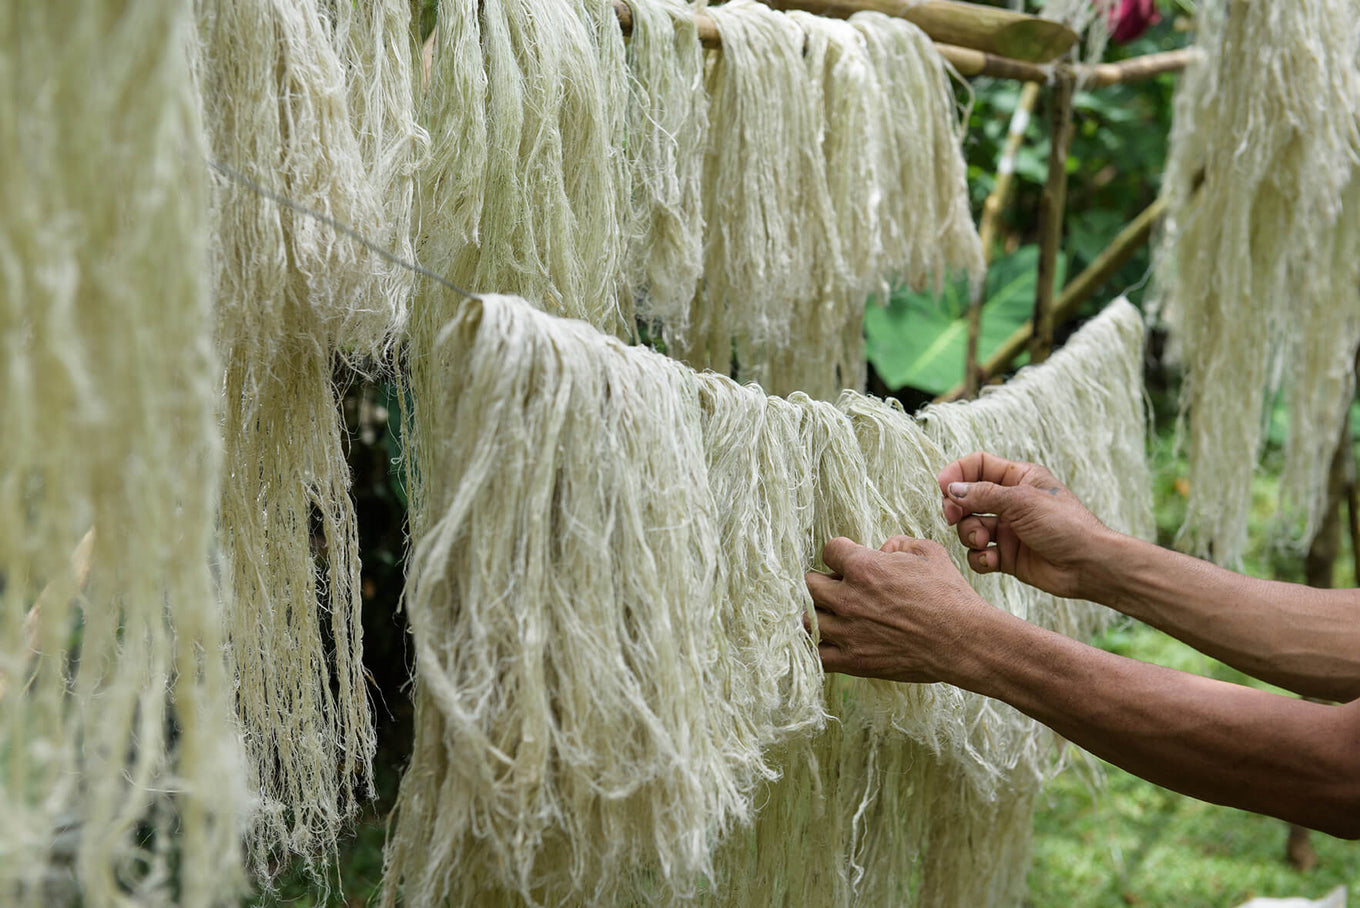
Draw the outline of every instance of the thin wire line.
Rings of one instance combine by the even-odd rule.
[[[324,213],[303,205],[264,186],[232,167],[214,160],[207,160],[209,167],[233,181],[276,203],[296,212],[318,220],[360,244],[366,249],[388,262],[428,278],[449,289],[469,299],[480,300],[479,296],[456,285],[440,275],[417,263],[408,261],[366,238],[354,228]]]

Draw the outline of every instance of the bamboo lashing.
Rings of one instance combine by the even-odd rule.
[[[1052,309],[1055,325],[1066,321],[1091,294],[1113,275],[1148,241],[1153,229],[1165,210],[1167,202],[1160,198],[1146,208],[1115,237],[1093,262],[1065,287]],[[999,374],[1024,350],[1033,335],[1033,321],[1027,321],[1011,334],[981,367],[984,378]],[[953,388],[938,397],[935,402],[946,402],[958,399],[964,395],[965,385],[961,382]]]

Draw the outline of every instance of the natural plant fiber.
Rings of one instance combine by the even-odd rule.
[[[844,387],[862,388],[864,380],[862,313],[866,297],[895,283],[938,284],[950,268],[980,274],[982,253],[970,217],[958,122],[946,65],[928,38],[911,23],[879,14],[857,14],[847,23],[801,13],[781,14],[754,2],[732,2],[710,11],[723,38],[723,52],[713,57],[709,71],[711,141],[705,173],[706,261],[703,289],[695,301],[691,332],[674,345],[685,362],[727,373],[735,356],[739,373],[779,395],[801,390],[816,398],[832,400]]]
[[[419,105],[419,121],[431,135],[431,154],[419,178],[417,252],[423,264],[460,286],[476,292],[512,292],[540,302],[555,314],[584,319],[606,330],[631,330],[631,306],[619,307],[623,257],[629,246],[631,209],[623,140],[630,87],[623,38],[610,0],[494,0],[482,3],[447,0],[439,4],[430,87]]]
[[[829,191],[822,142],[823,119],[820,101],[803,63],[804,32],[792,18],[751,0],[735,0],[708,10],[723,39],[723,52],[713,58],[709,70],[711,140],[705,166],[703,208],[707,224],[703,289],[691,313],[692,337],[680,345],[680,355],[693,366],[729,373],[735,339],[741,375],[768,385],[768,349],[802,345],[794,335],[796,320],[843,280],[844,265]]]
[[[1147,429],[1142,396],[1143,324],[1134,306],[1120,298],[1081,330],[1042,366],[1026,368],[1004,386],[985,390],[978,401],[930,406],[920,415],[925,428],[950,460],[974,450],[986,450],[1005,457],[1044,463],[1109,527],[1147,539],[1153,534],[1149,478],[1144,453]],[[966,747],[944,754],[927,788],[935,795],[922,874],[922,906],[1011,905],[1024,886],[1033,800],[1044,780],[1062,766],[1054,734],[1002,703],[968,695],[969,734]],[[1079,640],[1101,630],[1113,614],[1090,604],[1048,596],[1002,574],[969,577],[985,599],[1002,609]],[[955,797],[939,798],[940,791],[956,791]],[[996,775],[985,785],[984,768]]]
[[[634,301],[637,315],[662,329],[667,338],[684,338],[688,335],[690,305],[697,290],[703,265],[702,173],[707,137],[708,94],[704,89],[704,53],[699,41],[692,8],[679,0],[632,0],[633,29],[626,48],[632,92],[628,105],[625,150],[632,183],[632,220],[625,269],[625,299]]]
[[[788,729],[819,725],[819,665],[798,616],[811,608],[800,570],[810,557],[799,488],[807,474],[797,446],[797,411],[786,405],[767,412],[762,399],[642,348],[628,348],[585,325],[534,312],[521,301],[492,297],[462,305],[459,316],[423,351],[431,384],[414,384],[418,509],[406,600],[419,669],[417,737],[388,851],[388,904],[402,885],[408,904],[457,904],[519,897],[554,904],[611,904],[632,868],[656,866],[660,881],[683,893],[708,866],[711,837],[748,815],[755,781],[773,776],[762,751]],[[758,407],[764,424],[730,418],[728,408]],[[724,539],[750,557],[720,567]],[[750,495],[757,478],[770,484],[764,498]],[[714,487],[742,497],[719,502]]]
[[[0,436],[0,775],[0,901],[7,905],[232,905],[243,887],[239,818],[248,794],[222,650],[222,611],[209,567],[220,455],[214,421],[216,379],[206,268],[206,190],[198,118],[188,64],[193,29],[187,5],[169,0],[132,0],[117,5],[68,0],[52,4],[6,4],[0,11],[0,218],[0,342],[4,351],[0,382],[7,426]]]
[[[1009,843],[1029,815],[1025,800],[1057,766],[1050,733],[1006,706],[953,688],[841,679],[819,691],[820,671],[799,619],[809,605],[802,575],[828,538],[845,534],[875,546],[898,532],[938,540],[964,556],[941,514],[935,475],[955,453],[930,436],[1003,448],[1013,434],[1029,438],[1020,453],[1048,462],[1115,527],[1147,526],[1146,470],[1142,463],[1141,321],[1128,303],[1117,304],[1050,360],[979,402],[934,408],[923,427],[895,407],[847,391],[835,406],[797,394],[782,400],[614,340],[581,323],[552,318],[508,297],[461,303],[458,317],[411,357],[426,384],[413,386],[417,519],[407,601],[417,647],[418,735],[388,853],[387,900],[426,904],[690,902],[697,879],[711,879],[701,900],[713,904],[898,904],[919,885],[942,905],[954,894],[1010,890],[1017,876],[1001,869],[974,882],[913,875],[922,847],[938,850],[922,867],[950,867],[946,800],[930,779],[948,778],[975,844],[1018,866],[1024,848]],[[988,576],[979,585],[996,605],[1062,631],[1084,633],[1100,624],[1093,607],[1040,596],[1012,580]],[[823,708],[837,718],[819,737]],[[987,820],[1005,827],[984,838]]]
[[[1204,4],[1199,13],[1201,57],[1185,74],[1178,89],[1164,192],[1170,203],[1167,235],[1159,256],[1159,280],[1166,318],[1185,360],[1182,411],[1188,433],[1190,498],[1183,536],[1189,549],[1229,564],[1237,560],[1245,543],[1251,473],[1261,448],[1264,410],[1280,380],[1280,366],[1298,364],[1291,374],[1298,409],[1291,430],[1285,509],[1302,512],[1310,538],[1352,381],[1348,375],[1360,329],[1355,276],[1357,213],[1353,204],[1360,84],[1356,63],[1360,8],[1343,0],[1312,0],[1287,4],[1234,0],[1221,4]]]
[[[259,186],[223,180],[214,195],[217,335],[225,370],[222,420],[228,464],[220,510],[224,582],[231,595],[231,650],[238,679],[237,700],[260,798],[252,841],[256,871],[265,877],[271,853],[283,849],[313,858],[333,854],[341,826],[372,787],[373,724],[363,676],[357,531],[332,368],[338,358],[354,365],[383,354],[404,317],[408,280],[357,240],[319,219],[279,205],[258,190],[287,198],[400,250],[409,222],[409,173],[418,137],[411,127],[409,53],[402,16],[391,4],[346,7],[338,20],[314,0],[199,0],[200,80],[212,158]],[[356,78],[372,79],[364,90],[348,88]]]
[[[1064,765],[1051,732],[1003,704],[945,686],[892,685],[840,677],[828,679],[827,710],[835,719],[816,740],[780,751],[784,776],[757,796],[760,810],[753,828],[729,837],[716,858],[719,875],[715,904],[738,905],[974,906],[1012,904],[1023,890],[1034,797],[1043,781]],[[842,446],[815,444],[824,454],[817,475],[819,514],[814,520],[816,543],[841,532],[874,544],[899,532],[948,544],[962,568],[962,554],[941,516],[935,474],[947,461],[979,448],[1047,463],[1112,527],[1146,536],[1152,531],[1148,479],[1143,453],[1146,426],[1141,395],[1142,330],[1140,316],[1127,302],[1117,302],[1050,359],[976,401],[928,408],[920,425],[897,408],[847,391],[838,402],[858,438],[863,467]],[[1102,626],[1110,613],[1085,603],[1056,600],[1003,575],[978,575],[962,570],[992,604],[1066,634],[1083,638]]]
[[[860,12],[849,20],[863,35],[888,108],[882,209],[887,278],[892,283],[903,283],[918,289],[931,284],[939,286],[950,269],[964,272],[975,282],[985,270],[981,246],[970,212],[965,163],[961,147],[963,120],[958,114],[950,84],[951,70],[927,35],[908,21],[873,12]]]
[[[1083,40],[1072,53],[1079,55],[1084,63],[1098,63],[1103,57],[1111,35],[1110,22],[1118,0],[1043,0],[1040,15],[1070,26]]]

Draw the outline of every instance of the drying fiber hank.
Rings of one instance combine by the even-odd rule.
[[[1360,330],[1360,304],[1354,276],[1356,226],[1354,178],[1358,144],[1360,8],[1346,0],[1305,0],[1288,4],[1235,0],[1201,6],[1198,15],[1200,56],[1179,83],[1163,192],[1169,203],[1166,238],[1158,254],[1158,279],[1165,317],[1183,359],[1182,419],[1188,441],[1190,499],[1182,535],[1188,548],[1222,563],[1236,563],[1245,544],[1252,471],[1262,446],[1265,412],[1287,364],[1296,394],[1288,453],[1285,511],[1301,515],[1305,540],[1315,529],[1328,466],[1351,390],[1352,359]]]
[[[0,436],[0,781],[0,902],[13,906],[236,905],[244,882],[238,826],[248,795],[223,652],[222,614],[209,566],[220,457],[214,420],[216,377],[206,271],[206,189],[198,118],[188,64],[192,27],[188,6],[174,0],[133,0],[118,4],[67,0],[50,4],[5,4],[0,15],[0,245],[0,390],[7,428]]]
[[[199,81],[212,160],[253,182],[219,179],[212,197],[217,341],[224,367],[222,418],[227,464],[219,510],[224,582],[231,596],[230,632],[240,712],[259,801],[250,842],[256,873],[265,879],[277,853],[295,852],[313,859],[334,854],[338,833],[372,787],[373,724],[362,667],[358,538],[333,370],[341,362],[360,367],[384,354],[405,316],[405,278],[333,222],[344,223],[366,237],[395,239],[408,229],[403,170],[414,152],[407,95],[393,83],[410,67],[366,42],[392,43],[403,28],[398,12],[365,4],[336,11],[313,0],[199,0]],[[352,79],[368,74],[375,79],[351,113]],[[280,196],[326,217],[311,217],[274,201]]]
[[[473,291],[518,293],[559,315],[584,319],[606,330],[631,330],[631,305],[620,309],[619,298],[632,215],[623,139],[630,87],[624,41],[610,0],[445,0],[438,5],[429,89],[418,104],[418,120],[431,137],[430,154],[418,177],[416,252],[423,264],[459,286]],[[441,324],[453,314],[448,309],[432,312],[433,324]],[[440,297],[428,297],[424,305],[432,308]]]
[[[624,145],[632,187],[632,216],[626,260],[624,298],[633,301],[637,315],[675,344],[689,333],[689,308],[697,290],[703,265],[702,173],[708,133],[708,95],[704,87],[704,54],[698,35],[692,8],[680,0],[632,0],[633,30],[626,47],[631,94],[628,104]]]
[[[643,348],[627,347],[582,323],[535,312],[521,300],[491,297],[462,304],[458,316],[433,338],[413,337],[414,539],[406,596],[417,656],[418,716],[414,756],[403,783],[387,860],[387,903],[466,904],[475,899],[555,904],[613,904],[638,868],[656,868],[654,884],[685,893],[708,867],[711,839],[748,814],[754,784],[772,775],[763,753],[783,735],[820,724],[819,664],[799,618],[811,605],[800,577],[808,560],[806,464],[799,454],[797,412],[790,407],[765,413],[764,399]],[[721,565],[720,540],[735,541],[744,561]],[[762,423],[729,419],[727,406],[757,410]],[[749,498],[759,482],[767,483],[768,499]]]
[[[758,793],[759,814],[752,828],[729,837],[718,854],[715,905],[967,906],[1012,904],[1023,890],[1033,799],[1041,783],[1064,765],[1051,732],[1006,705],[946,686],[889,685],[839,677],[827,680],[826,705],[835,720],[811,744],[798,739],[780,751],[781,778]],[[943,524],[935,476],[947,461],[979,448],[1049,464],[1112,527],[1146,536],[1152,526],[1144,448],[1146,425],[1141,391],[1142,325],[1136,309],[1120,301],[1080,330],[1062,351],[977,401],[931,407],[918,423],[898,407],[847,391],[837,402],[858,440],[859,456],[835,440],[839,430],[826,421],[806,435],[814,453],[814,546],[839,533],[873,544],[898,533],[934,539],[949,548],[963,572],[989,603],[1079,639],[1102,626],[1110,613],[1086,603],[1059,601],[1007,577],[974,574],[966,568],[952,529]]]
[[[709,149],[705,163],[703,209],[706,220],[704,282],[691,314],[691,330],[677,351],[688,364],[729,374],[736,341],[742,377],[767,381],[768,349],[805,343],[795,316],[826,296],[844,270],[822,149],[822,106],[803,63],[804,33],[794,19],[751,0],[735,0],[709,10],[723,39],[723,51],[710,62],[707,85],[711,97]]]

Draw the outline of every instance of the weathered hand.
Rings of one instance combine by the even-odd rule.
[[[877,551],[843,538],[832,539],[824,546],[823,559],[834,574],[808,573],[805,578],[816,608],[820,637],[819,652],[825,671],[900,681],[931,682],[949,679],[948,655],[961,636],[976,632],[978,621],[994,610],[970,588],[940,544],[898,535]]]
[[[952,463],[937,477],[944,496],[944,513],[951,526],[956,524],[959,538],[969,550],[968,563],[979,574],[1001,570],[1057,596],[1081,597],[1084,566],[1091,558],[1093,545],[1110,533],[1044,466],[1014,461],[978,451]]]

